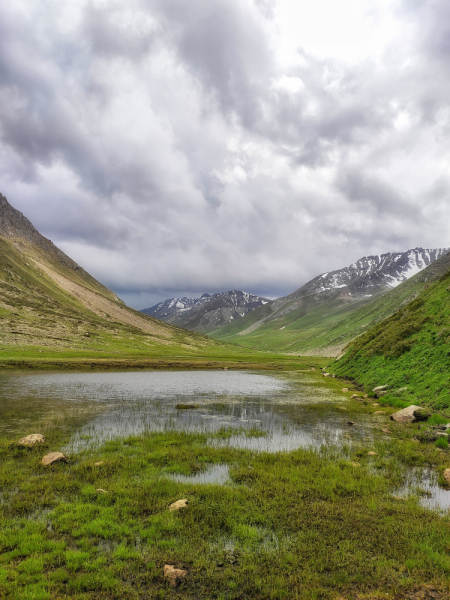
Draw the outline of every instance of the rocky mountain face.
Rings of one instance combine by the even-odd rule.
[[[415,248],[402,253],[390,253],[362,258],[345,268],[321,274],[290,294],[255,310],[237,323],[222,328],[214,333],[214,337],[262,349],[301,352],[313,352],[323,348],[329,332],[351,313],[359,309],[418,273],[448,253],[450,249],[431,249]],[[328,356],[340,352],[341,347],[337,344]]]
[[[194,299],[185,297],[168,299],[150,308],[144,309],[141,312],[186,329],[202,332],[210,332],[239,319],[251,311],[261,306],[271,303],[271,300],[240,291],[233,290],[225,293],[217,293],[212,295],[205,293],[199,298]]]
[[[431,264],[450,250],[446,248],[432,249],[415,248],[402,253],[393,253],[364,257],[347,267],[334,271],[325,273],[315,278],[288,296],[288,298],[309,294],[314,294],[336,289],[348,288],[352,294],[368,294],[395,287]]]

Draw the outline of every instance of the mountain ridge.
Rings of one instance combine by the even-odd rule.
[[[287,352],[317,353],[334,356],[340,353],[343,347],[350,339],[344,339],[339,344],[325,341],[327,332],[350,314],[396,287],[431,264],[450,250],[445,248],[432,249],[414,248],[404,252],[392,253],[364,257],[346,267],[319,275],[288,295],[274,300],[268,305],[254,310],[238,322],[222,328],[211,334],[214,338],[234,342],[247,347]]]
[[[249,312],[260,306],[270,303],[269,299],[237,290],[231,290],[227,292],[212,294],[205,293],[199,298],[171,298],[159,303],[152,307],[141,311],[164,321],[190,330],[208,333],[226,324],[239,319]]]

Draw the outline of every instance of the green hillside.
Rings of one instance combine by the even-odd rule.
[[[450,255],[445,255],[425,269],[397,287],[385,293],[381,292],[371,298],[363,297],[350,300],[348,295],[336,290],[304,298],[300,307],[282,316],[267,319],[273,309],[271,305],[253,311],[238,321],[211,334],[214,338],[233,342],[245,347],[284,352],[315,355],[338,356],[346,345],[354,339],[393,313],[420,293],[426,285],[440,277],[450,269]]]
[[[388,385],[391,390],[407,387],[400,395],[403,400],[431,406],[436,409],[450,407],[450,266],[447,259],[447,272],[436,281],[425,284],[425,288],[417,297],[395,313],[356,339],[349,347],[345,355],[329,369],[339,375],[354,379],[369,389],[377,385]]]

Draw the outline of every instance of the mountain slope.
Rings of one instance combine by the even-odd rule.
[[[207,333],[241,318],[254,309],[272,302],[267,299],[240,291],[233,290],[223,293],[217,293],[212,295],[204,294],[199,298],[195,299],[183,297],[169,299],[141,312],[186,329]]]
[[[331,369],[336,374],[354,379],[370,388],[376,385],[388,385],[391,390],[407,387],[403,394],[403,399],[420,404],[427,404],[437,409],[450,407],[450,256],[446,255],[422,273],[422,279],[429,279],[420,293],[396,312],[370,329],[351,343],[345,355],[335,362]],[[402,285],[407,287],[409,282]]]
[[[294,292],[250,313],[238,322],[223,328],[212,334],[215,338],[234,342],[247,347],[269,350],[336,356],[347,343],[372,323],[370,315],[366,321],[352,323],[351,315],[366,306],[371,306],[376,299],[431,264],[446,253],[447,249],[432,250],[417,248],[403,253],[389,253],[378,256],[365,257],[345,268],[318,276]],[[374,314],[373,319],[381,318]]]
[[[128,352],[146,354],[153,351],[165,352],[176,351],[194,352],[214,345],[213,341],[194,333],[189,333],[145,315],[128,307],[110,290],[98,282],[59,249],[49,240],[42,236],[24,216],[10,205],[4,196],[0,195],[0,341],[2,351],[19,352],[25,348],[44,349],[99,352]]]

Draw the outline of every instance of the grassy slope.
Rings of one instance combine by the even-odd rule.
[[[250,313],[249,318],[245,317],[234,324],[221,329],[211,335],[216,339],[230,341],[246,347],[285,352],[302,353],[330,347],[330,341],[326,333],[351,312],[357,309],[366,299],[362,299],[352,303],[340,297],[340,290],[327,294],[326,300],[322,297],[322,302],[318,304],[314,302],[314,298],[309,298],[298,308],[281,317],[270,319],[248,334],[238,334],[262,316]]]
[[[408,387],[407,399],[420,404],[430,405],[435,408],[447,408],[450,404],[450,270],[437,281],[428,285],[414,300],[355,340],[350,346],[346,354],[331,368],[336,374],[353,378],[368,387],[385,384],[395,388]]]

